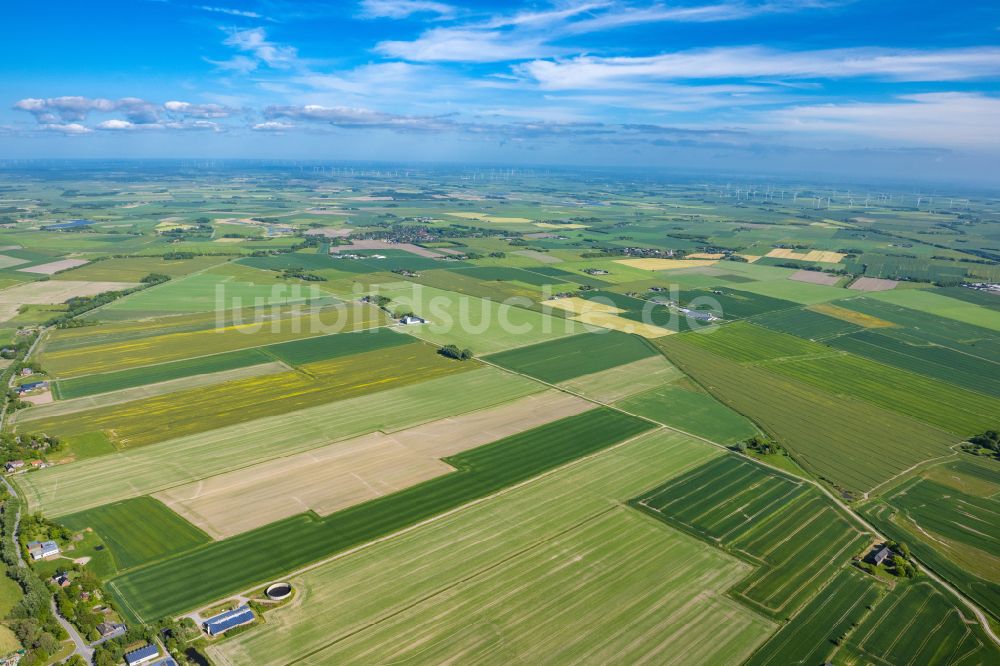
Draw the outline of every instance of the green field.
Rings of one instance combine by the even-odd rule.
[[[985,327],[994,331],[1000,331],[1000,311],[981,307],[973,303],[956,299],[926,290],[911,290],[893,290],[875,293],[871,298],[896,305],[915,309],[939,316],[977,326]]]
[[[757,611],[778,619],[789,618],[861,547],[867,536],[856,528],[818,491],[804,483],[735,456],[724,456],[644,493],[631,501],[632,505],[657,518],[744,557],[758,566],[754,573],[734,587],[730,594]]]
[[[96,374],[60,380],[54,383],[54,390],[58,397],[65,400],[131,388],[144,385],[209,373],[218,372],[270,362],[271,358],[256,347],[232,352],[188,359],[114,372]]]
[[[373,292],[392,298],[391,307],[397,312],[411,311],[427,320],[428,324],[404,327],[405,332],[438,345],[454,344],[462,348],[469,348],[477,356],[557,338],[583,331],[582,325],[564,318],[551,316],[527,309],[533,302],[523,298],[517,306],[406,282],[393,282],[379,285]]]
[[[873,606],[880,598],[882,591],[870,576],[853,567],[847,567],[839,571],[827,587],[801,610],[790,622],[785,625],[746,662],[746,666],[784,666],[788,664],[814,664],[835,663],[833,657],[843,637],[867,615],[869,607]]]
[[[56,434],[67,439],[101,430],[119,448],[134,447],[301,409],[403,385],[425,381],[443,375],[471,370],[475,365],[444,358],[428,345],[413,340],[408,344],[384,350],[375,350],[305,365],[302,372],[286,372],[236,380],[53,417],[38,419],[31,422],[33,429]]]
[[[800,465],[846,490],[857,493],[870,490],[920,462],[949,454],[949,447],[960,440],[947,432],[857,398],[831,395],[808,384],[752,366],[737,363],[686,342],[688,335],[669,336],[657,342],[669,359],[726,405],[747,416],[785,446]]]
[[[331,554],[390,533],[563,464],[595,452],[648,430],[653,424],[603,407],[550,423],[446,459],[458,471],[321,518],[309,513],[276,522],[225,540],[206,545],[114,578],[108,588],[133,616],[150,620],[183,611],[267,580]]]
[[[909,584],[884,598],[853,633],[841,658],[844,663],[880,663],[903,664],[915,666],[929,664],[995,664],[1000,657],[1000,652],[971,620],[967,620],[945,595],[926,580]]]
[[[271,345],[260,349],[264,353],[292,365],[299,366],[365,352],[380,350],[406,345],[412,343],[412,338],[397,333],[387,328],[375,328],[364,331],[309,338]]]
[[[915,372],[995,397],[1000,398],[1000,364],[998,360],[971,355],[965,351],[961,351],[937,344],[905,340],[871,330],[866,330],[827,341],[831,346],[904,370]]]
[[[831,338],[863,330],[860,326],[804,308],[777,311],[754,317],[752,321],[756,324],[777,331],[789,334],[810,340],[818,340],[827,341]]]
[[[688,335],[684,337],[685,343],[694,344],[731,360],[743,363],[805,356],[826,355],[833,353],[828,347],[791,335],[770,330],[744,322],[736,322],[731,324],[709,329],[697,335]]]
[[[451,514],[408,534],[397,536],[323,565],[291,580],[302,591],[297,602],[269,615],[266,625],[209,647],[209,656],[221,666],[304,660],[312,662],[363,661],[385,663],[407,656],[407,645],[425,637],[434,661],[509,662],[514,654],[527,656],[532,663],[547,662],[545,649],[558,650],[565,661],[609,663],[619,654],[634,663],[646,657],[658,663],[738,663],[770,633],[770,623],[727,598],[723,591],[747,570],[725,554],[667,528],[649,531],[639,515],[629,519],[618,503],[717,454],[713,449],[676,433],[658,431]],[[617,562],[606,567],[592,566],[593,557],[610,553],[619,539],[632,545]],[[598,535],[613,524],[620,529],[595,543],[597,551],[582,551],[583,534]],[[386,640],[387,628],[414,640]],[[493,597],[470,609],[468,602],[485,593]],[[700,604],[677,605],[698,595]],[[514,641],[512,651],[503,649],[506,640]],[[707,578],[691,586],[701,572]],[[623,622],[636,631],[622,632]],[[637,569],[647,575],[626,576]]]
[[[730,444],[750,437],[758,432],[751,422],[704,392],[673,383],[638,394],[615,404],[621,409],[719,443]]]
[[[864,507],[862,513],[887,533],[909,544],[917,556],[972,598],[996,618],[1000,618],[1000,503],[995,496],[976,496],[925,478],[917,478],[892,490],[879,500]],[[951,469],[951,475],[961,474],[957,469]]]
[[[640,337],[614,331],[581,334],[562,339],[519,348],[489,356],[486,360],[506,368],[552,383],[562,382],[583,375],[594,373],[655,355],[655,351]]]
[[[18,477],[17,481],[33,510],[42,509],[48,515],[61,515],[140,495],[151,494],[166,488],[311,449],[333,442],[379,430],[391,432],[429,421],[473,411],[504,403],[543,390],[539,384],[492,368],[480,368],[465,372],[280,415],[256,419],[250,437],[244,424],[218,428],[207,433],[181,437],[67,465],[56,466]]]
[[[138,497],[63,516],[60,521],[71,529],[78,531],[90,528],[97,532],[111,551],[118,570],[125,570],[167,557],[211,541],[209,536],[179,516],[157,500],[149,497]]]
[[[953,432],[961,438],[980,433],[997,425],[996,415],[1000,413],[1000,400],[919,375],[849,354],[824,357],[769,361],[760,366],[811,385],[832,395],[857,398]]]

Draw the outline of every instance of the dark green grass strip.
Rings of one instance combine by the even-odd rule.
[[[446,459],[458,471],[319,519],[313,514],[301,514],[222,541],[211,543],[112,579],[109,588],[127,610],[148,622],[198,606],[232,593],[272,579],[311,562],[386,535],[619,442],[654,427],[650,422],[605,408],[601,408],[563,419]]]
[[[271,345],[263,348],[265,352],[291,365],[299,365],[366,352],[409,344],[414,341],[410,336],[398,334],[386,328],[375,328],[362,331],[309,338]]]
[[[608,369],[655,355],[655,351],[639,337],[615,331],[580,334],[502,352],[488,356],[487,360],[501,366],[551,383],[555,383]]]
[[[61,522],[72,530],[94,529],[102,538],[110,550],[119,569],[127,569],[177,553],[211,541],[209,536],[158,501],[149,497],[137,497],[62,517]]]
[[[201,357],[113,372],[90,375],[57,381],[58,394],[61,399],[70,399],[141,386],[149,384],[209,373],[225,371],[269,362],[274,360],[257,349],[248,349]]]

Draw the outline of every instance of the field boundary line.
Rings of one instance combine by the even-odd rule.
[[[482,568],[448,584],[406,605],[346,633],[286,663],[291,664],[298,663],[326,649],[410,610],[430,600],[501,566],[543,545],[579,529],[583,526],[619,509],[624,507],[617,503],[589,516],[568,527],[546,537],[540,539]]]
[[[487,495],[470,501],[416,523],[324,558],[284,574],[288,578],[295,577],[378,544],[411,532],[425,526],[442,520],[466,509],[511,492],[548,477],[556,473],[583,463],[627,445],[643,437],[659,432],[662,428],[658,427],[644,431],[612,445],[553,468]],[[226,596],[240,596],[255,590],[265,581],[261,581],[251,587],[243,589]],[[191,611],[174,616],[178,618],[189,616],[198,610]]]

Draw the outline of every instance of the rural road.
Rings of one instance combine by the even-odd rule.
[[[88,664],[92,662],[94,651],[80,635],[72,624],[69,622],[60,614],[56,605],[54,597],[50,597],[50,606],[53,614],[59,623],[66,631],[75,644],[75,654],[79,654]]]

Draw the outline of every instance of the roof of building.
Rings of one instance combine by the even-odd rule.
[[[212,633],[220,633],[239,625],[244,624],[254,619],[254,615],[252,610],[248,606],[244,605],[237,608],[220,614],[206,620],[205,623],[206,628]]]
[[[873,554],[872,558],[878,563],[889,557],[893,553],[888,547],[884,546],[877,551]]]
[[[158,655],[159,651],[158,647],[152,644],[147,644],[146,646],[129,652],[124,655],[124,658],[127,663],[132,663]]]
[[[58,550],[58,544],[54,541],[47,541],[43,542],[37,541],[33,541],[26,544],[29,549],[49,550],[54,548]]]

